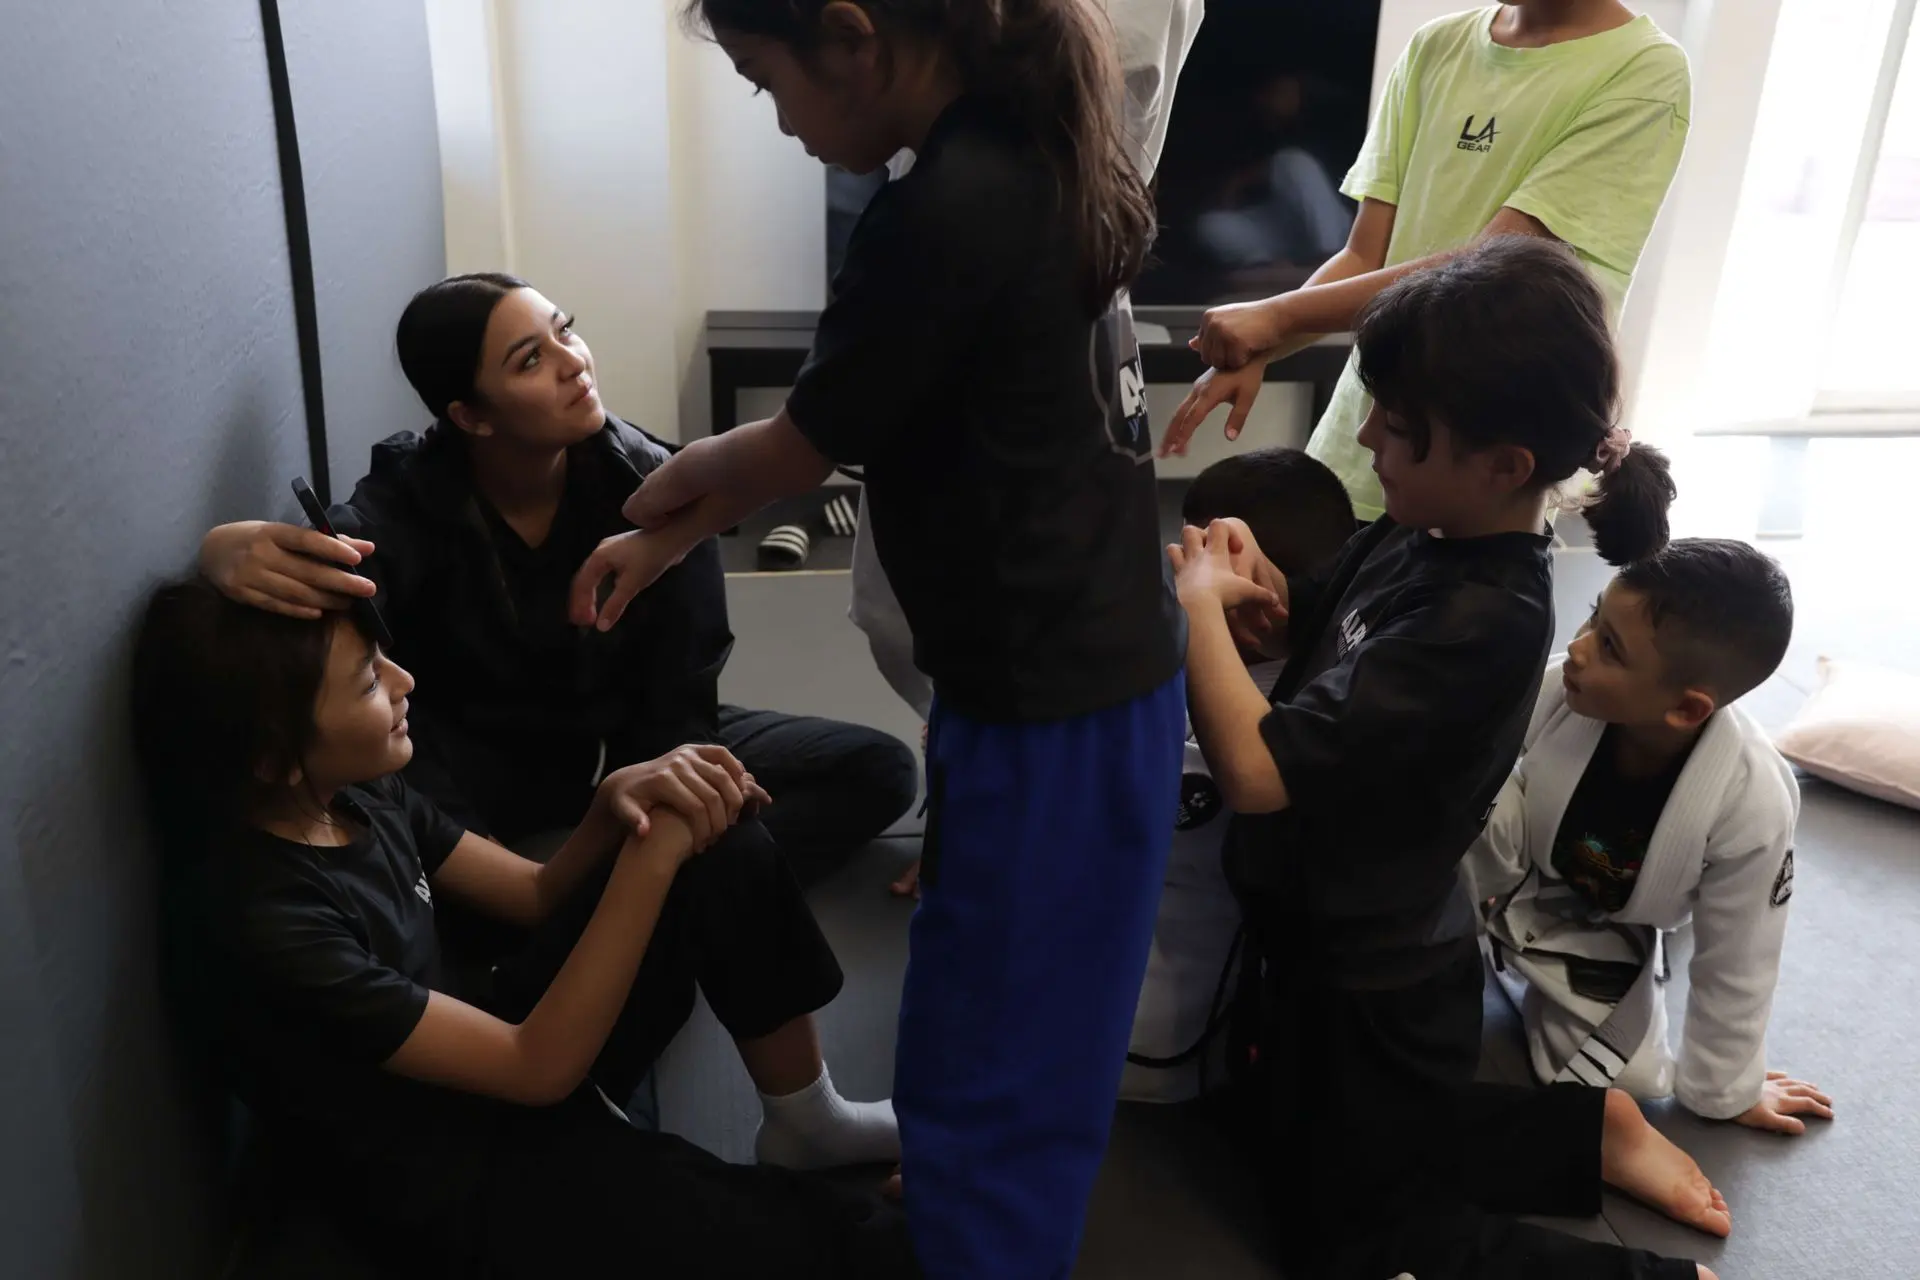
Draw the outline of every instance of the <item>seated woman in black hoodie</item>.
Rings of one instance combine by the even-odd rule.
[[[406,779],[467,828],[510,843],[577,823],[605,774],[692,741],[728,747],[774,798],[760,818],[804,881],[818,880],[909,808],[918,789],[914,756],[898,739],[861,726],[718,705],[718,678],[732,645],[718,546],[710,542],[694,551],[609,632],[577,628],[568,619],[568,588],[577,569],[602,539],[630,530],[620,505],[669,450],[602,408],[592,355],[565,313],[517,277],[489,273],[452,277],[418,293],[401,316],[396,339],[402,368],[436,420],[423,437],[404,431],[374,446],[370,472],[329,516],[343,541],[290,525],[253,521],[218,526],[202,542],[201,569],[225,594],[244,603],[304,618],[374,591],[394,637],[394,657],[421,677],[412,728],[418,751]]]

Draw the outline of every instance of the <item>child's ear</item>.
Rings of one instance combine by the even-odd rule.
[[[258,781],[264,784],[272,785],[277,782],[289,788],[298,787],[304,778],[303,769],[297,764],[293,765],[283,778],[275,779],[276,767],[274,762],[264,759],[254,767],[254,774]]]
[[[1665,717],[1666,724],[1678,730],[1689,730],[1697,728],[1713,715],[1718,708],[1717,700],[1709,693],[1696,689],[1686,689]]]
[[[1535,468],[1535,458],[1529,449],[1515,445],[1498,445],[1486,451],[1488,462],[1488,474],[1502,493],[1515,493],[1524,489],[1532,480]]]
[[[873,38],[877,33],[872,17],[861,5],[845,0],[834,0],[821,10],[818,20],[822,35],[826,42],[837,45],[848,54],[864,54],[870,60],[880,52]]]
[[[453,401],[448,404],[447,416],[460,431],[478,437],[487,437],[493,435],[493,428],[476,414],[472,408],[462,401]]]

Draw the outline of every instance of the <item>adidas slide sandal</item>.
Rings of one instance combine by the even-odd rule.
[[[810,540],[807,531],[800,526],[788,524],[776,527],[762,539],[757,548],[757,560],[759,568],[764,571],[779,571],[799,569],[805,565],[810,551]]]
[[[854,500],[846,494],[840,494],[828,501],[823,510],[822,515],[828,534],[837,537],[850,537],[854,535],[857,525],[857,507]]]

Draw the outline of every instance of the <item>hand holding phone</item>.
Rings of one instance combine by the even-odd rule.
[[[352,598],[348,607],[356,622],[384,651],[391,652],[393,642],[383,618],[371,598]],[[292,482],[292,489],[310,524],[315,530],[329,537],[338,537],[319,499],[303,477],[296,477]],[[365,576],[355,572],[353,576]]]

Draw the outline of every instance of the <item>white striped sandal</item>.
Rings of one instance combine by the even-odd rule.
[[[857,526],[857,507],[855,499],[843,493],[835,496],[824,505],[822,517],[827,534],[836,537],[853,537]]]
[[[761,571],[790,571],[804,568],[810,552],[810,539],[807,530],[799,525],[787,524],[776,527],[761,540],[757,548],[757,565]]]

